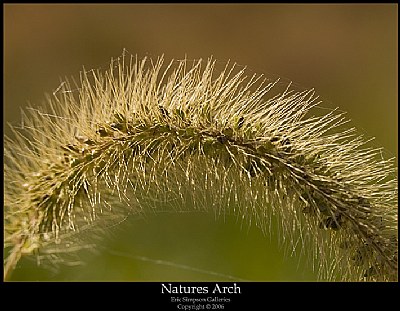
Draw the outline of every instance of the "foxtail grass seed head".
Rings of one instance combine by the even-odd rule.
[[[250,223],[258,226],[267,234],[271,217],[279,218],[279,230],[290,247],[302,247],[302,252],[318,270],[320,280],[383,281],[397,281],[398,258],[397,211],[397,170],[394,159],[383,158],[381,149],[369,147],[368,141],[353,128],[347,127],[348,119],[334,109],[319,115],[314,114],[320,103],[312,90],[296,92],[288,88],[277,93],[278,81],[271,82],[258,75],[246,77],[246,71],[228,63],[223,70],[216,70],[216,61],[173,61],[165,65],[162,57],[155,61],[124,56],[112,61],[108,71],[83,71],[79,84],[73,85],[66,80],[48,99],[46,108],[27,108],[20,127],[12,127],[13,135],[5,138],[4,191],[4,239],[6,255],[4,266],[6,278],[22,256],[35,255],[41,260],[68,262],[59,254],[69,254],[88,245],[79,240],[90,231],[94,236],[123,217],[169,206],[177,210],[188,208],[213,211],[217,214],[228,212],[237,214]]]

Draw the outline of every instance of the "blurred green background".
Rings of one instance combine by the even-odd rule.
[[[367,136],[376,136],[376,144],[382,146],[392,155],[397,157],[397,85],[398,25],[396,5],[332,5],[262,4],[244,5],[240,4],[142,5],[131,4],[127,5],[47,5],[5,4],[4,9],[4,134],[10,133],[5,122],[16,124],[20,121],[20,109],[30,102],[34,105],[42,105],[45,92],[51,93],[60,85],[60,77],[78,76],[82,68],[106,68],[111,58],[120,56],[124,48],[134,55],[156,57],[164,53],[166,59],[186,57],[190,59],[213,57],[223,62],[229,59],[249,68],[250,72],[262,73],[269,77],[282,77],[284,82],[293,81],[303,88],[314,88],[324,101],[323,106],[332,108],[339,106]],[[215,220],[214,215],[193,212],[182,214],[165,213],[129,220],[101,245],[98,256],[81,254],[87,265],[75,267],[63,267],[57,272],[37,267],[35,262],[24,259],[19,264],[11,280],[57,280],[170,281],[232,280],[224,277],[140,259],[136,256],[162,260],[248,280],[261,281],[311,281],[316,279],[316,273],[302,261],[298,265],[298,255],[286,255],[278,245],[276,236],[266,237],[256,228],[243,226],[233,217]]]

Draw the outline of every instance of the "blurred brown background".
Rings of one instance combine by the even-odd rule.
[[[45,92],[52,93],[59,85],[61,77],[77,76],[83,65],[87,68],[106,68],[111,58],[120,56],[124,48],[134,55],[156,57],[164,53],[166,59],[187,57],[191,59],[206,58],[212,55],[219,61],[231,60],[256,72],[293,81],[302,87],[309,88],[314,87],[324,101],[324,106],[333,108],[339,106],[367,136],[376,136],[376,144],[384,147],[391,154],[397,157],[397,85],[398,25],[396,5],[324,5],[270,4],[244,5],[240,4],[152,5],[100,5],[45,5],[5,4],[4,9],[4,121],[16,124],[20,119],[20,109],[29,101],[34,105],[41,105]],[[190,214],[182,215],[167,214],[134,220],[134,224],[116,234],[118,242],[105,247],[122,250],[126,253],[160,259],[251,280],[314,280],[316,275],[302,264],[297,267],[297,258],[284,255],[277,245],[275,237],[266,238],[255,228],[241,227],[234,218],[214,221],[214,215]],[[64,268],[57,274],[36,267],[34,263],[23,260],[14,274],[14,280],[212,280],[224,278],[183,269],[104,253],[87,259],[85,267]],[[5,134],[10,133],[4,124]]]

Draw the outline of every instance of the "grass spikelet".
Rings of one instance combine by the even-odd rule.
[[[369,147],[368,141],[346,125],[349,120],[335,110],[322,115],[312,115],[319,103],[312,90],[297,92],[287,89],[277,94],[275,82],[269,83],[260,76],[246,77],[245,71],[228,64],[222,71],[215,70],[215,60],[189,62],[185,60],[171,62],[165,67],[162,58],[154,61],[124,56],[111,62],[109,70],[104,73],[92,70],[82,72],[80,83],[73,86],[66,80],[48,100],[47,108],[29,108],[24,112],[21,126],[13,128],[13,136],[5,138],[4,242],[7,256],[4,262],[5,277],[9,276],[21,256],[34,255],[55,260],[57,253],[68,253],[85,246],[77,240],[89,228],[103,228],[130,214],[144,213],[167,205],[177,210],[189,208],[213,211],[217,214],[231,212],[258,226],[268,234],[268,225],[272,214],[279,218],[279,226],[284,240],[294,248],[299,245],[317,268],[321,280],[382,281],[397,281],[398,238],[397,233],[397,169],[393,159],[383,159],[380,149]]]

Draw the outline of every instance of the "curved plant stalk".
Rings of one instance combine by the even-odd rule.
[[[218,213],[234,212],[265,231],[272,215],[277,215],[284,239],[294,246],[299,242],[318,269],[321,280],[392,281],[397,280],[397,170],[392,159],[380,158],[381,150],[366,147],[367,141],[352,128],[345,129],[343,125],[348,122],[341,113],[333,111],[321,116],[310,115],[310,110],[319,104],[313,91],[294,92],[287,89],[279,95],[270,95],[276,88],[276,82],[268,83],[259,76],[245,77],[245,69],[238,71],[228,64],[221,72],[214,71],[215,61],[211,59],[206,62],[173,61],[164,69],[162,57],[154,63],[124,56],[112,62],[109,70],[104,73],[91,71],[83,73],[76,93],[66,81],[49,99],[47,109],[28,109],[20,128],[13,128],[14,136],[5,140],[5,247],[8,254],[4,266],[5,276],[9,276],[21,256],[34,254],[55,259],[57,254],[85,247],[77,240],[85,227],[102,229],[115,219],[161,207],[163,201],[176,209],[190,208],[212,210]]]

